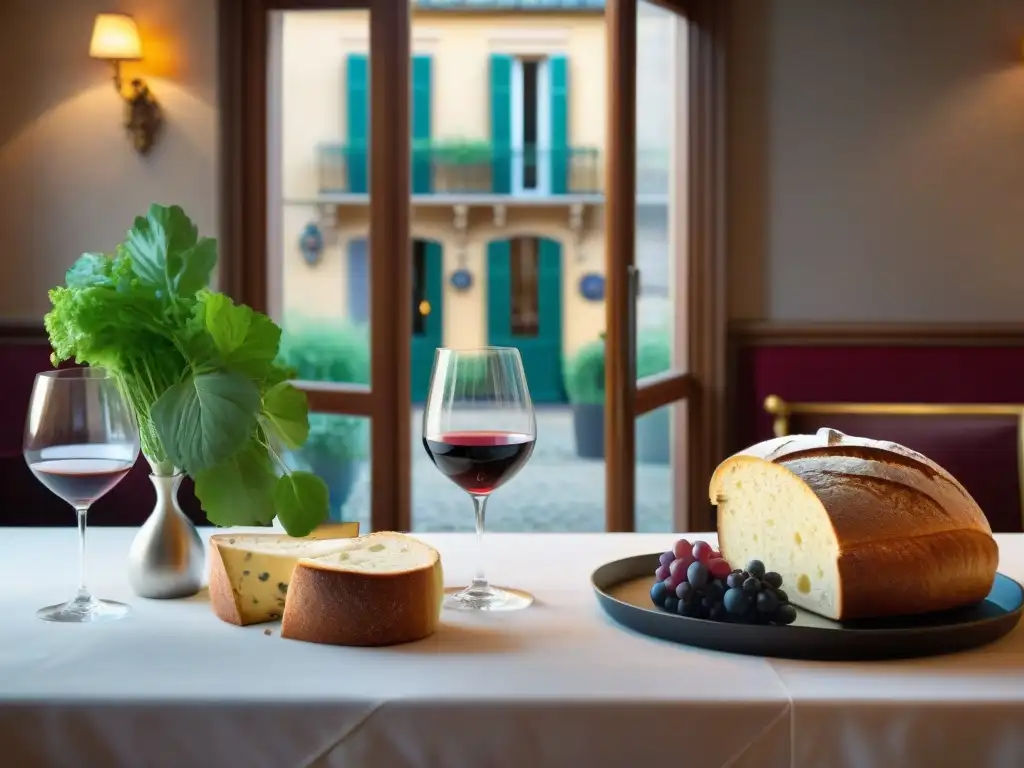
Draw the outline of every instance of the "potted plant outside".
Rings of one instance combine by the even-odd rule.
[[[605,342],[603,337],[585,344],[566,362],[564,374],[565,384],[573,415],[574,432],[577,456],[587,459],[604,459],[605,381]]]
[[[340,414],[310,413],[309,418],[309,436],[302,447],[288,453],[287,461],[293,467],[310,471],[324,480],[329,488],[330,522],[343,522],[344,508],[365,470],[368,442],[368,423],[366,419]],[[369,384],[369,351],[367,334],[364,328],[306,320],[292,320],[286,324],[281,346],[281,361],[294,371],[299,380],[360,384]]]
[[[489,142],[482,140],[452,138],[435,141],[429,144],[429,152],[433,168],[434,187],[437,192],[483,193],[491,193],[491,167],[493,150]]]
[[[605,343],[603,333],[600,338],[581,347],[565,366],[565,382],[573,414],[574,431],[577,453],[581,458],[604,459]],[[670,452],[670,421],[668,408],[662,408],[636,419],[636,451],[638,462],[668,464]],[[644,333],[638,343],[637,358],[637,377],[642,378],[670,370],[670,346],[668,334],[663,332]]]

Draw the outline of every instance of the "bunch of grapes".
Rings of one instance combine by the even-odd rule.
[[[681,538],[671,551],[662,554],[650,595],[654,605],[666,611],[688,617],[751,624],[789,624],[796,620],[796,611],[782,587],[782,576],[775,572],[767,572],[763,563],[757,559],[748,563],[746,569],[735,569],[705,541],[690,542]]]

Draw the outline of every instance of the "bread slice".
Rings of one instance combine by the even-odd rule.
[[[299,538],[273,533],[240,534],[226,533],[211,535],[209,542],[209,591],[213,612],[224,621],[238,626],[280,620],[295,564],[303,557],[316,557],[342,551],[346,545],[344,540],[359,536],[359,523],[324,524],[308,536]]]
[[[718,505],[718,533],[722,553],[736,568],[755,558],[783,576],[785,590],[794,604],[829,618],[840,620],[924,613],[955,608],[983,600],[991,590],[998,563],[998,549],[985,516],[961,484],[931,460],[898,444],[848,436],[828,428],[813,435],[799,435],[762,442],[724,461],[714,473],[708,490],[712,503]]]
[[[301,559],[296,565],[284,610],[281,637],[311,642],[351,646],[383,646],[418,640],[433,634],[438,627],[443,596],[443,573],[439,552],[415,538],[400,533],[379,532],[345,542],[345,548],[328,555]]]

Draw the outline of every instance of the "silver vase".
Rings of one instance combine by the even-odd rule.
[[[198,593],[202,587],[205,570],[205,555],[203,543],[194,525],[182,511],[177,501],[177,492],[184,475],[176,471],[171,474],[151,473],[150,478],[156,490],[156,504],[151,514],[139,530],[130,548],[128,560],[128,575],[130,584],[135,593],[143,597],[159,599],[170,599],[187,597]]]

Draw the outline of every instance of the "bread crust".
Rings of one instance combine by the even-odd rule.
[[[852,437],[825,428],[814,435],[799,435],[762,442],[722,462],[708,487],[713,504],[718,502],[725,473],[738,463],[762,460],[781,466],[798,477],[823,505],[838,542],[839,593],[836,606],[839,620],[918,614],[951,609],[982,601],[990,592],[998,566],[998,548],[985,515],[964,487],[935,462],[898,444]]]
[[[235,598],[232,586],[215,537],[211,537],[210,545],[208,549],[209,571],[208,591],[212,609],[216,616],[225,622],[240,626],[244,626]]]
[[[294,569],[282,621],[281,637],[310,642],[350,646],[386,646],[419,640],[434,634],[440,622],[440,605],[443,594],[443,577],[439,555],[434,550],[432,563],[426,567],[401,572],[381,573],[341,570],[311,562],[300,561]]]

